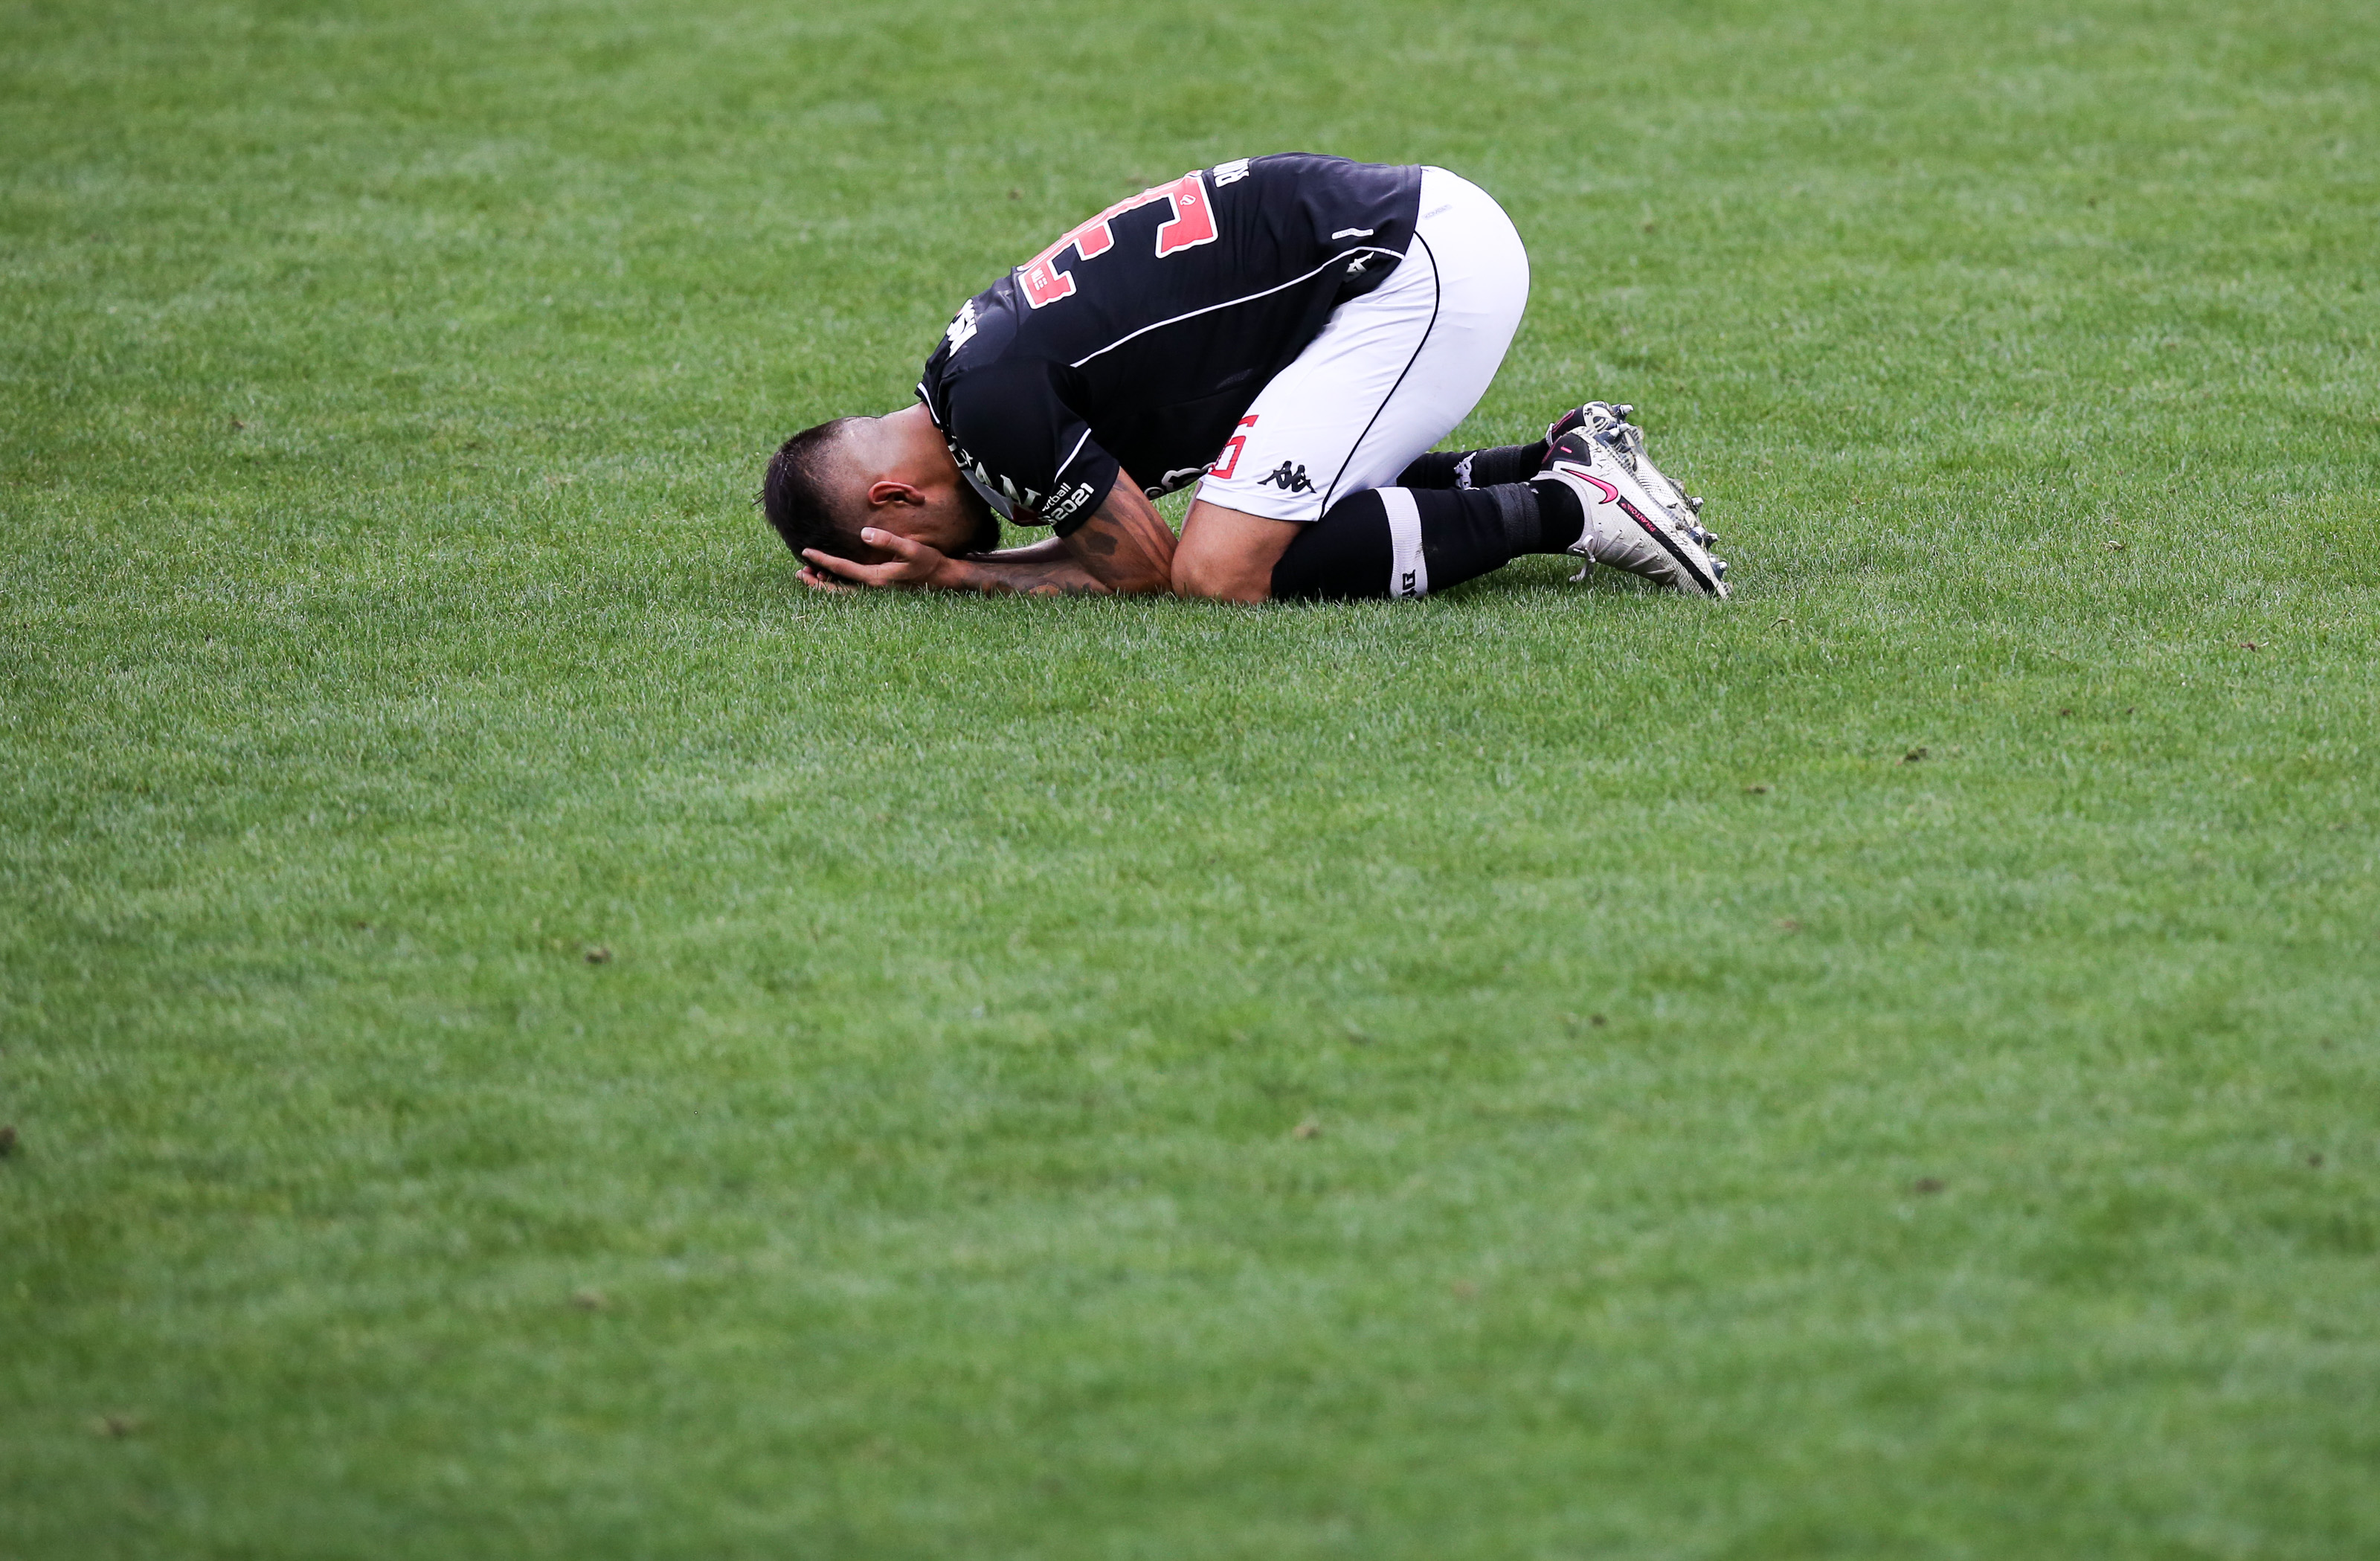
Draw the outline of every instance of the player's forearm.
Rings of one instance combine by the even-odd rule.
[[[1035,563],[1073,556],[1063,538],[1051,537],[1026,546],[963,556],[977,561],[996,561],[1005,563]]]
[[[1086,523],[1071,534],[1019,549],[938,559],[929,574],[911,575],[898,581],[876,582],[846,569],[841,572],[864,583],[893,583],[942,590],[1028,594],[1163,594],[1171,590],[1176,537],[1130,477],[1122,472],[1106,500]],[[900,550],[910,545],[896,539],[886,541],[871,531],[862,535],[873,544]],[[929,551],[916,554],[920,561],[938,558]]]
[[[928,582],[930,588],[994,594],[1004,593],[1038,595],[1107,594],[1113,588],[1099,580],[1054,539],[1028,548],[945,560]]]

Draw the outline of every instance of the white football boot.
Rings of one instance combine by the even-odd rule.
[[[1645,451],[1642,431],[1626,420],[1631,408],[1594,401],[1563,416],[1548,430],[1549,450],[1539,477],[1560,479],[1578,496],[1587,522],[1583,537],[1570,551],[1586,558],[1590,568],[1598,563],[1639,575],[1683,593],[1725,599],[1730,593],[1724,580],[1727,565],[1708,551],[1718,539],[1698,523],[1702,503],[1653,466]]]

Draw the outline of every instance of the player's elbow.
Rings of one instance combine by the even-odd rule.
[[[1154,557],[1142,553],[1124,556],[1111,555],[1099,561],[1092,572],[1111,591],[1126,595],[1161,595],[1176,589],[1172,557]]]

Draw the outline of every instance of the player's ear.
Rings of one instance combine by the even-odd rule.
[[[867,491],[867,501],[871,510],[901,505],[922,506],[927,501],[922,490],[914,485],[887,478],[871,483]]]

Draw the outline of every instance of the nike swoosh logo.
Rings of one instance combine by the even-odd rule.
[[[1615,502],[1618,497],[1616,487],[1591,475],[1585,469],[1563,462],[1562,469],[1577,476],[1601,491],[1602,497],[1599,502],[1608,503]]]

